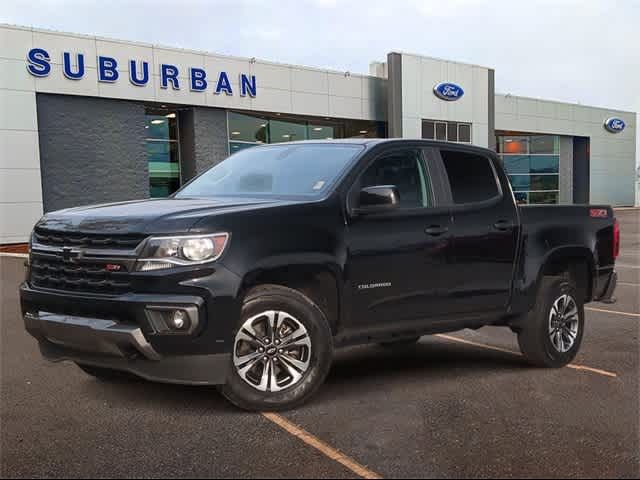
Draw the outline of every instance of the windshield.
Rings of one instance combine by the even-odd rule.
[[[203,174],[176,193],[175,198],[221,196],[319,197],[324,195],[352,159],[363,150],[363,146],[334,144],[297,144],[293,145],[278,145],[249,148],[236,153]]]

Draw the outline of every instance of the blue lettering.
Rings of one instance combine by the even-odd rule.
[[[117,62],[114,58],[108,57],[98,56],[98,80],[101,82],[115,82],[119,77],[119,73],[117,70]]]
[[[206,80],[206,73],[203,69],[195,68],[190,68],[190,91],[204,91],[207,89],[208,83]]]
[[[233,95],[232,87],[228,77],[227,73],[223,71],[220,73],[218,81],[216,86],[215,93],[220,94],[223,90],[228,95]]]
[[[33,48],[28,52],[27,57],[28,62],[27,69],[31,75],[38,77],[44,77],[48,76],[51,70],[50,57],[46,50],[38,48]]]
[[[134,60],[130,60],[129,65],[129,77],[130,81],[133,85],[142,87],[148,83],[149,79],[149,66],[148,62],[142,61],[142,77],[140,78],[138,77],[137,66],[137,62]]]
[[[84,63],[84,54],[81,53],[77,54],[77,69],[75,73],[72,68],[71,55],[69,52],[63,52],[63,72],[66,77],[73,80],[78,80],[83,78],[85,72]]]
[[[256,97],[256,78],[253,74],[250,78],[245,74],[241,74],[240,77],[241,92],[241,96],[244,97],[248,94],[252,98]]]
[[[180,89],[179,85],[178,74],[179,73],[178,68],[172,65],[162,64],[161,67],[161,88],[166,89],[168,88],[168,82],[170,81],[174,90],[178,90]]]

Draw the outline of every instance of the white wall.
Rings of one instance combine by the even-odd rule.
[[[24,60],[26,54],[33,45],[33,35],[31,30],[16,28],[0,28],[0,244],[26,242],[32,227],[43,212],[37,125],[37,116],[35,94],[35,80],[27,73]]]
[[[633,205],[635,200],[636,117],[634,113],[520,97],[501,95],[496,95],[496,130],[510,130],[524,132],[590,137],[590,202],[617,205]],[[621,118],[627,123],[624,132],[614,134],[607,131],[604,127],[605,120],[611,117]]]
[[[402,53],[402,112],[403,138],[422,138],[422,119],[468,122],[472,124],[472,142],[476,145],[487,147],[489,127],[489,69],[473,65],[464,64]],[[433,92],[434,86],[442,82],[455,83],[463,88],[464,96],[456,101],[445,101],[437,97]]]

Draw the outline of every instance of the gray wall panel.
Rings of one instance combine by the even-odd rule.
[[[574,174],[573,170],[574,166],[574,160],[573,155],[574,151],[573,146],[573,137],[561,136],[560,139],[560,154],[559,177],[559,185],[560,189],[559,198],[559,203],[564,204],[569,204],[573,203],[573,197],[574,189],[573,184]]]
[[[37,103],[40,155],[43,189],[44,212],[82,205],[149,197],[149,180],[147,158],[145,148],[144,107],[141,103],[127,101],[63,95],[37,94]]]
[[[226,110],[220,109],[201,107],[194,107],[193,114],[195,168],[198,174],[225,159],[228,155],[228,142],[227,119]]]

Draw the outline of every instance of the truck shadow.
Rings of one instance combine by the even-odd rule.
[[[521,357],[500,352],[480,349],[470,346],[424,340],[415,345],[389,349],[376,346],[354,347],[338,351],[330,373],[319,393],[320,401],[329,401],[336,396],[362,396],[379,389],[386,384],[390,387],[399,383],[414,382],[424,383],[460,379],[467,377],[511,372],[518,373],[529,368]],[[174,409],[184,415],[201,415],[213,412],[231,415],[244,413],[234,407],[221,396],[215,387],[207,387],[158,384],[133,377],[116,382],[104,383],[88,377],[83,377],[85,394],[103,400],[116,406],[129,408]]]

